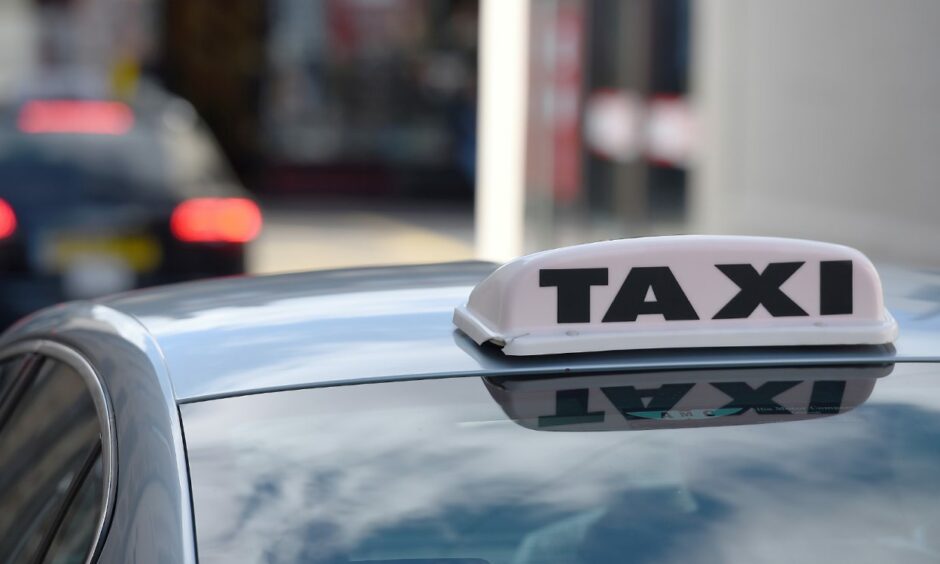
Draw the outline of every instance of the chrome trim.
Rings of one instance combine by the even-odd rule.
[[[47,339],[32,339],[12,344],[0,353],[0,361],[19,355],[37,354],[49,357],[65,364],[77,372],[90,392],[97,411],[101,433],[101,452],[104,483],[102,498],[102,507],[95,530],[94,540],[85,559],[85,564],[92,564],[104,543],[105,533],[111,521],[116,493],[117,477],[117,450],[114,415],[109,396],[101,378],[84,356],[66,345]]]

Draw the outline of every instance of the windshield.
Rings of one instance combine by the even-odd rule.
[[[940,384],[936,365],[905,365],[878,379],[868,401],[832,417],[769,424],[611,432],[548,432],[529,429],[508,418],[482,379],[476,377],[369,384],[271,393],[182,405],[191,472],[200,562],[332,563],[336,562],[557,563],[620,562],[933,562],[940,558],[940,484],[935,475],[940,456]]]
[[[46,134],[40,135],[28,135],[16,133],[0,133],[0,196],[20,207],[48,206],[94,199],[111,199],[126,200],[130,194],[140,197],[162,195],[167,189],[166,155],[155,132],[145,127],[140,127],[123,135]]]

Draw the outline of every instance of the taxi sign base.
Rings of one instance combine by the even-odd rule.
[[[693,329],[679,330],[673,329],[633,331],[627,336],[623,334],[568,334],[574,331],[556,335],[541,335],[523,334],[512,336],[495,333],[463,306],[454,311],[454,323],[477,344],[491,342],[502,348],[503,353],[512,356],[523,356],[627,350],[641,350],[679,348],[690,348],[855,345],[878,345],[892,342],[897,336],[897,322],[887,313],[887,320],[880,324],[865,326],[774,327],[756,331],[752,329],[711,329],[707,332]]]

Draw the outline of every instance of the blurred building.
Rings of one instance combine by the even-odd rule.
[[[0,99],[7,98],[17,89],[17,85],[35,64],[35,57],[34,38],[37,32],[31,17],[31,7],[27,0],[7,0],[0,3]]]
[[[689,167],[692,161],[694,122],[690,103],[691,47],[691,6],[689,0],[542,0],[511,3],[483,0],[481,36],[481,154],[478,193],[477,241],[482,257],[504,258],[532,250],[586,241],[683,230],[689,216]]]
[[[534,227],[526,234],[530,244],[553,247],[585,236],[598,239],[645,233],[652,229],[682,224],[685,219],[690,125],[687,97],[689,84],[689,1],[685,0],[542,0],[531,3],[530,73],[527,167],[531,175],[527,189],[533,204],[529,212]]]
[[[472,193],[475,173],[477,0],[230,0],[224,3],[183,0],[5,0],[0,9],[0,98],[21,97],[38,83],[67,82],[66,90],[131,98],[142,78],[161,83],[191,102],[210,127],[243,179],[259,192],[455,196],[468,201]]]
[[[262,103],[263,134],[267,160],[275,166],[269,188],[279,190],[386,191],[414,193],[471,191],[474,164],[477,15],[476,2],[408,0],[310,2],[306,0],[279,0],[270,4],[271,24],[269,30],[267,74]]]
[[[940,3],[924,0],[750,1],[737,3],[711,0],[530,0],[512,4],[483,0],[481,35],[481,153],[478,189],[477,243],[482,256],[498,258],[574,242],[650,234],[704,232],[780,235],[822,239],[854,245],[877,258],[938,265],[940,190],[934,189],[940,175],[933,154],[940,138],[940,74],[933,72],[940,49]]]
[[[318,194],[456,195],[467,199],[472,192],[474,170],[477,19],[476,0],[234,0],[228,3],[222,19],[218,5],[180,0],[165,0],[165,61],[162,70],[171,88],[189,98],[206,118],[242,172],[251,175],[258,190],[275,193]]]
[[[694,230],[774,234],[826,239],[857,246],[877,258],[940,265],[940,221],[940,167],[936,156],[940,141],[940,33],[940,3],[930,0],[832,0],[748,1],[744,9],[719,0],[696,3],[695,90],[702,126],[694,185]]]
[[[3,48],[0,57],[0,97],[14,97],[41,82],[68,81],[70,87],[100,89],[102,84],[117,97],[131,96],[137,80],[146,66],[153,60],[159,28],[156,9],[159,0],[8,0],[0,5],[0,24],[3,28],[0,39]]]
[[[257,188],[255,174],[263,165],[261,130],[261,95],[266,69],[267,9],[265,0],[229,0],[223,3],[185,0],[158,0],[160,4],[160,41],[159,54],[153,66],[153,72],[162,79],[170,90],[190,101],[209,126],[242,179],[248,181],[250,187]]]

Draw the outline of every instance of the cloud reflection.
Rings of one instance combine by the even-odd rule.
[[[878,392],[898,381],[895,375],[878,384],[872,401],[845,415],[817,420],[757,426],[604,433],[547,433],[527,430],[509,421],[476,378],[350,386],[243,397],[182,406],[192,469],[200,555],[202,562],[341,562],[347,559],[459,557],[518,564],[541,562],[834,562],[933,561],[940,557],[936,540],[940,519],[934,510],[940,491],[934,476],[940,456],[940,412],[878,403]]]

